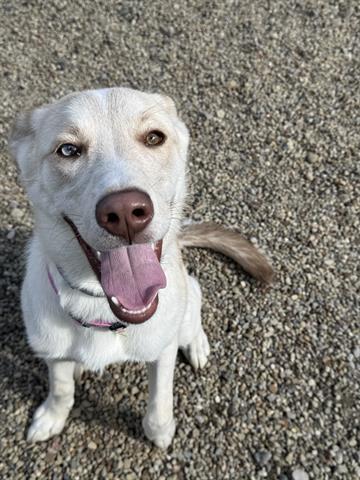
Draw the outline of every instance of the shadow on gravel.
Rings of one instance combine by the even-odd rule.
[[[35,357],[27,344],[25,330],[22,320],[20,304],[20,291],[24,270],[26,245],[31,233],[29,229],[17,229],[10,232],[5,230],[0,230],[0,266],[1,270],[0,281],[0,361],[2,388],[7,390],[12,389],[15,394],[27,399],[32,398],[35,402],[44,395],[46,388],[46,367],[43,362]]]
[[[113,405],[105,404],[99,399],[92,399],[85,394],[81,396],[83,401],[79,406],[80,414],[75,416],[85,424],[95,423],[107,430],[111,429],[123,434],[127,437],[131,437],[136,440],[144,440],[144,436],[142,428],[142,415],[129,406],[120,407],[115,401]],[[74,414],[76,411],[77,402],[76,401],[74,410],[70,416],[69,422],[74,418]],[[81,404],[86,403],[86,407]]]

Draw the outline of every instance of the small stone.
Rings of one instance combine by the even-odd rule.
[[[125,480],[137,480],[137,478],[138,478],[136,474],[132,472],[131,472],[127,474],[125,478],[127,479]]]
[[[95,442],[91,441],[88,444],[88,448],[91,450],[96,450],[97,448],[97,444]]]
[[[217,394],[217,396],[215,396],[215,401],[216,403],[220,403],[220,398]]]
[[[161,28],[160,26],[160,31],[165,35],[170,37],[174,36],[175,32],[175,28],[172,26],[162,26]]]
[[[319,156],[317,154],[310,152],[307,155],[307,160],[312,163],[317,163],[319,160]]]
[[[271,460],[272,456],[272,455],[269,451],[263,450],[264,451],[255,452],[254,456],[257,464],[262,467],[263,466],[264,466]]]
[[[289,151],[292,151],[294,148],[294,144],[293,140],[289,139],[287,142],[287,147]]]
[[[21,220],[23,216],[23,211],[16,207],[11,210],[11,216],[17,221]]]
[[[314,180],[314,176],[312,171],[308,171],[306,175],[306,177],[309,181],[313,181]]]
[[[301,469],[297,469],[292,472],[292,479],[295,480],[309,480],[309,476],[308,475],[304,470]]]
[[[204,419],[206,418],[201,415],[197,415],[196,417],[195,415],[195,419],[199,425],[200,425],[204,424],[206,420]]]
[[[221,109],[217,111],[217,115],[219,119],[223,119],[225,116],[225,111]]]
[[[337,452],[335,458],[337,464],[339,465],[343,463],[343,455],[341,451],[339,452]]]
[[[285,458],[285,459],[287,463],[287,464],[291,465],[292,464],[294,459],[294,455],[293,452],[289,452]]]
[[[358,346],[354,349],[353,354],[356,359],[359,359],[360,357],[360,346]]]
[[[16,230],[15,229],[11,229],[8,233],[6,237],[9,240],[15,239],[14,238],[16,234]]]
[[[349,441],[349,446],[354,447],[357,445],[357,441],[355,437],[352,437]]]
[[[228,81],[227,86],[230,90],[234,90],[239,86],[237,82],[235,81],[237,80],[232,79]]]
[[[278,387],[276,383],[271,383],[269,387],[269,389],[272,394],[276,394],[278,391]]]

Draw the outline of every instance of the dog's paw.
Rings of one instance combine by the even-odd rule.
[[[197,335],[187,347],[182,350],[185,356],[189,362],[193,367],[196,370],[205,366],[210,352],[210,349],[207,337],[202,327]]]
[[[55,435],[59,434],[63,429],[66,420],[68,415],[68,410],[61,412],[57,412],[49,407],[46,401],[36,410],[34,415],[32,423],[28,431],[27,436],[27,441],[31,442],[35,442],[44,441]]]
[[[175,433],[175,422],[173,418],[165,424],[160,425],[155,422],[151,421],[147,414],[143,420],[143,426],[146,437],[155,444],[158,448],[166,449],[171,443]]]

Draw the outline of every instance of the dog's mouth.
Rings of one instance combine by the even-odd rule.
[[[155,243],[135,244],[120,247],[104,252],[94,250],[81,236],[76,226],[68,217],[64,217],[65,221],[69,224],[75,235],[103,289],[113,314],[122,322],[133,324],[140,324],[151,318],[157,310],[158,302],[158,291],[166,286],[166,279],[165,274],[160,264],[162,249],[162,240]]]

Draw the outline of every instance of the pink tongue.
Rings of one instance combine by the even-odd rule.
[[[157,257],[150,244],[137,244],[129,246],[117,248],[101,254],[101,283],[105,293],[109,297],[116,297],[119,303],[128,310],[140,310],[148,306],[157,294],[158,290],[166,287],[166,278]]]

